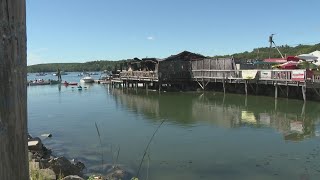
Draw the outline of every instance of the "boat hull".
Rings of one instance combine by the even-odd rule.
[[[92,79],[81,79],[81,82],[88,83],[93,83],[95,81]]]

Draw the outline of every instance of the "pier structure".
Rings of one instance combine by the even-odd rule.
[[[316,74],[309,70],[305,69],[291,69],[285,70],[263,69],[258,69],[238,70],[232,58],[210,58],[185,51],[181,53],[162,60],[156,59],[152,59],[152,68],[147,68],[143,66],[138,70],[133,70],[130,65],[128,70],[122,70],[117,77],[111,80],[112,87],[133,88],[143,87],[147,90],[150,88],[161,91],[162,87],[178,87],[181,89],[188,89],[188,87],[197,85],[200,90],[209,90],[215,87],[219,87],[224,93],[231,92],[241,93],[246,95],[251,94],[258,94],[268,88],[268,91],[273,91],[272,93],[276,100],[281,94],[281,97],[297,96],[302,98],[305,102],[307,99],[307,94],[320,98],[320,74]],[[140,64],[146,64],[143,59]]]

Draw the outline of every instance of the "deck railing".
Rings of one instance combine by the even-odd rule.
[[[272,81],[293,82],[313,82],[320,83],[320,73],[313,73],[313,72],[301,69],[293,70],[268,70],[264,69],[242,70],[198,70],[192,70],[192,77],[194,80],[201,79],[213,80],[211,79],[239,80],[252,79],[264,81]],[[158,80],[158,72],[152,71],[121,71],[118,77],[122,80],[152,80],[150,81]]]
[[[119,75],[120,79],[124,79],[139,80],[139,79],[144,80],[142,79],[157,80],[158,78],[158,73],[154,71],[121,71]]]
[[[320,73],[316,73],[309,71],[301,69],[293,70],[271,70],[254,69],[250,70],[192,70],[192,75],[193,79],[223,79],[227,80],[238,79],[251,79],[269,81],[275,81],[294,82],[298,81],[299,82],[320,82]],[[249,78],[244,75],[247,74],[252,74],[253,77]]]
[[[198,79],[202,78],[207,79],[242,79],[242,75],[241,70],[192,70],[193,76],[193,78]]]

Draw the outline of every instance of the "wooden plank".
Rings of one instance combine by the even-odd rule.
[[[27,88],[26,84],[27,80],[26,41],[26,11],[25,0],[8,0],[4,1],[0,1],[0,35],[1,39],[0,52],[0,80],[1,84],[0,89],[0,144],[0,180],[29,180],[28,158],[27,145]]]

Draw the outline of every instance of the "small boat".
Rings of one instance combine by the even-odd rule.
[[[30,86],[43,85],[49,85],[60,84],[61,82],[62,81],[52,80],[48,79],[50,80],[38,79],[39,80],[35,79],[37,80],[32,80],[28,82],[29,87]]]
[[[78,90],[82,90],[82,86],[79,85],[77,88]]]
[[[56,84],[60,84],[61,82],[61,80],[49,80],[50,84],[52,85]]]
[[[81,79],[81,82],[88,83],[93,83],[94,81],[94,79],[93,78],[89,76],[85,76],[85,77]]]
[[[102,73],[99,78],[99,80],[101,80],[106,81],[111,79],[112,75],[113,74],[107,73]]]
[[[28,86],[32,86],[43,85],[50,85],[50,82],[48,81],[30,81],[32,82],[28,82]]]
[[[78,83],[76,82],[68,82],[66,81],[61,84],[64,84],[66,86],[70,86],[68,85],[73,86],[78,85]]]

